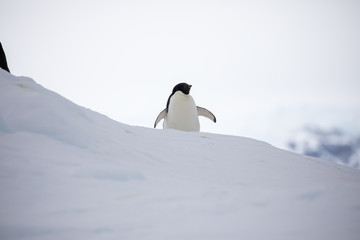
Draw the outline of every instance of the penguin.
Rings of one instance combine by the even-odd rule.
[[[172,92],[168,98],[166,106],[164,110],[160,112],[156,119],[154,125],[155,129],[157,125],[163,118],[163,129],[175,129],[185,131],[200,131],[200,125],[198,116],[203,116],[208,118],[214,122],[216,122],[216,118],[213,113],[206,109],[195,105],[195,101],[189,93],[192,86],[186,83],[179,83],[173,88]]]

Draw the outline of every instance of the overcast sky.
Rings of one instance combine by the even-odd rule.
[[[0,40],[6,52],[9,67],[13,74],[19,76],[29,76],[39,83],[78,104],[130,125],[152,127],[157,115],[164,107],[174,85],[180,82],[186,82],[193,85],[191,93],[197,105],[208,108],[216,115],[218,121],[215,125],[206,118],[201,119],[202,131],[251,137],[280,146],[293,130],[309,124],[327,128],[338,127],[350,132],[360,133],[360,1],[288,1],[193,1],[108,1],[80,1],[48,0],[40,1],[0,0]]]

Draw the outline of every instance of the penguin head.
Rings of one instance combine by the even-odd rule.
[[[172,94],[173,94],[178,91],[180,91],[186,95],[188,95],[192,86],[193,85],[190,85],[186,83],[180,83],[176,85],[173,89]]]

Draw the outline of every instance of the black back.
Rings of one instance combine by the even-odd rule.
[[[180,91],[184,93],[186,95],[188,95],[192,86],[193,85],[190,85],[186,83],[180,83],[178,84],[174,87],[172,92],[168,99],[166,107],[166,112],[168,112],[169,102],[170,104],[170,99],[174,94],[175,92]]]

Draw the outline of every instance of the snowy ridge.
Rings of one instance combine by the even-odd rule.
[[[358,170],[336,165],[323,160],[296,154],[275,148],[266,143],[247,138],[203,133],[193,133],[128,126],[112,120],[100,114],[76,105],[57,94],[42,87],[29,78],[13,76],[0,69],[0,239],[265,239],[358,239],[360,235],[360,174]]]

